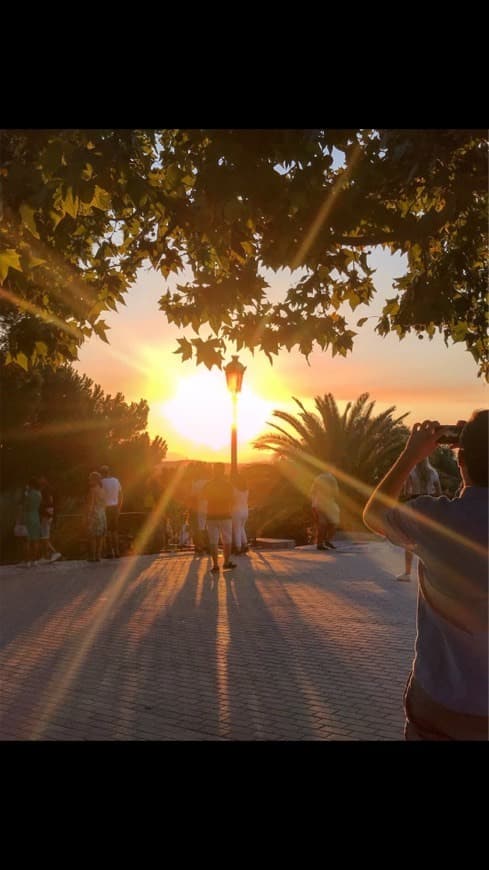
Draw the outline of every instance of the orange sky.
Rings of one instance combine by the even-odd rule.
[[[419,419],[436,418],[448,424],[467,418],[475,407],[488,407],[487,385],[477,375],[476,365],[461,343],[447,348],[438,334],[430,341],[409,336],[400,343],[396,335],[381,339],[374,331],[375,320],[371,319],[357,332],[353,353],[346,358],[332,357],[330,351],[312,353],[308,362],[297,352],[279,354],[271,367],[265,355],[240,352],[240,359],[247,367],[239,403],[239,460],[246,461],[266,458],[262,453],[251,448],[250,439],[267,428],[265,424],[275,407],[294,411],[291,395],[299,398],[312,408],[314,396],[332,392],[340,406],[368,390],[379,411],[394,404],[400,414],[410,410],[409,425]],[[194,335],[190,329],[184,332],[168,325],[156,302],[167,287],[160,275],[149,269],[141,272],[137,282],[126,297],[127,304],[116,313],[108,312],[103,317],[111,328],[108,334],[110,346],[93,336],[81,350],[76,368],[100,384],[106,393],[122,392],[128,401],[146,398],[150,404],[149,431],[151,435],[161,434],[169,445],[168,458],[193,458],[228,461],[231,407],[223,373],[180,360],[174,353],[177,337]],[[393,296],[392,277],[402,274],[402,258],[375,252],[370,261],[378,270],[374,280],[380,291],[370,307],[360,306],[352,313],[347,305],[342,312],[354,330],[360,317],[379,313],[385,296]],[[291,273],[284,269],[273,281],[273,296],[278,298]],[[210,330],[205,327],[200,333],[205,338]]]

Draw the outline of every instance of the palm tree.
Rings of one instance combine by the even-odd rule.
[[[322,470],[329,469],[338,477],[342,494],[343,524],[357,519],[373,485],[381,479],[400,452],[407,438],[408,430],[402,422],[409,412],[394,419],[395,405],[378,414],[374,413],[375,400],[369,401],[369,393],[363,393],[354,403],[349,401],[342,415],[332,394],[328,393],[323,396],[315,396],[316,413],[307,411],[302,402],[293,397],[300,410],[297,415],[277,410],[272,415],[289,426],[292,432],[273,422],[268,423],[277,431],[264,434],[254,441],[254,448],[274,452],[284,460],[281,467],[302,491],[303,495],[307,493],[313,478]]]

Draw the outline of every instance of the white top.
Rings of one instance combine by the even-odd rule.
[[[119,496],[121,489],[121,485],[118,479],[114,477],[110,477],[106,478],[102,478],[101,483],[104,491],[106,507],[114,506],[118,506]]]
[[[416,467],[411,471],[405,485],[405,496],[430,495],[438,495],[440,483],[438,472],[431,465],[426,471],[426,484],[423,483]]]
[[[233,511],[246,511],[248,508],[248,490],[244,490],[244,491],[233,488]]]

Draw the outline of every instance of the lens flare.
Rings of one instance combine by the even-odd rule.
[[[214,371],[200,373],[180,381],[175,396],[159,406],[161,415],[169,420],[176,431],[181,435],[197,444],[202,444],[217,450],[228,445],[232,415],[231,398],[226,388],[222,372]],[[252,439],[263,429],[272,407],[271,403],[257,396],[248,386],[244,385],[238,400],[238,439],[240,444],[245,444]]]

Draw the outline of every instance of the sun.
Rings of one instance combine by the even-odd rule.
[[[232,414],[232,406],[231,397],[226,387],[223,373],[216,370],[199,372],[187,378],[180,380],[174,396],[159,406],[161,415],[167,418],[178,433],[190,441],[218,450],[228,445]],[[272,410],[271,403],[258,396],[245,384],[238,398],[238,442],[243,445],[258,435],[262,430]]]

